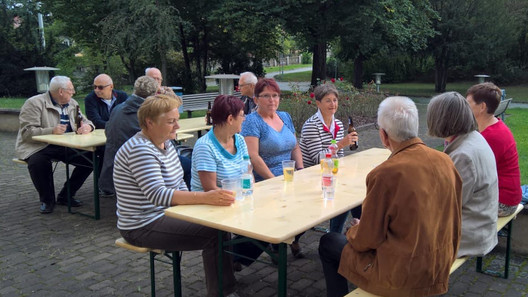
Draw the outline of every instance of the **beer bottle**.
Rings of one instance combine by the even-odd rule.
[[[212,106],[211,108],[211,101],[208,101],[208,106],[206,116],[206,124],[208,125],[212,125],[211,110]]]
[[[350,115],[349,117],[349,121],[348,132],[349,134],[356,131],[356,130],[353,125],[353,121]],[[358,141],[357,141],[350,145],[350,150],[356,150],[358,147]]]
[[[75,117],[75,121],[76,131],[78,131],[80,129],[82,121],[82,116],[80,108],[80,106],[77,106],[76,108]]]

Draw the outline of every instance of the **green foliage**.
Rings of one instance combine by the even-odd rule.
[[[376,117],[377,109],[380,103],[385,97],[383,94],[377,93],[371,89],[360,92],[348,83],[339,81],[335,81],[335,85],[339,92],[339,98],[338,109],[335,116],[344,123],[348,123],[348,117],[350,116],[354,119],[359,117],[372,119]],[[291,115],[296,131],[300,132],[305,121],[317,111],[316,101],[312,93],[299,91],[299,89],[294,87],[291,93],[283,96],[282,95],[280,109],[286,111]]]

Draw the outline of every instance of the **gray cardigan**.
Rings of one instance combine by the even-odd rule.
[[[486,254],[492,250],[497,243],[497,232],[498,194],[498,180],[495,160],[493,152],[484,138],[479,132],[474,131],[467,134],[457,136],[446,148],[445,151],[452,159],[463,181],[462,196],[462,234],[457,257],[466,256],[481,256]]]

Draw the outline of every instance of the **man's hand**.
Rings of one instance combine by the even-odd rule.
[[[81,128],[80,126],[77,130],[77,134],[87,134],[91,132],[92,131],[92,127],[89,125],[85,124],[81,122]]]
[[[57,134],[59,135],[64,134],[65,130],[66,132],[67,127],[68,126],[63,124],[59,124],[53,128],[52,132],[53,134]]]

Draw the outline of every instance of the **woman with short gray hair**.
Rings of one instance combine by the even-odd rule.
[[[444,152],[448,154],[453,161],[463,181],[462,194],[462,226],[461,239],[457,257],[468,256],[482,256],[490,252],[497,243],[496,229],[497,225],[498,197],[498,181],[494,155],[487,142],[477,130],[477,124],[470,107],[465,98],[457,92],[447,92],[432,98],[427,108],[427,122],[430,136],[445,138],[446,143]]]

